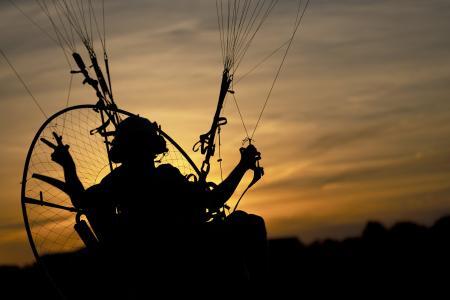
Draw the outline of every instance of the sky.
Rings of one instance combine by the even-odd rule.
[[[239,208],[264,217],[270,237],[297,236],[305,242],[328,238],[339,239],[360,234],[367,220],[378,220],[389,226],[398,221],[409,220],[429,225],[450,211],[450,42],[448,35],[450,24],[450,2],[443,0],[404,0],[392,1],[346,0],[338,1],[312,0],[293,44],[254,138],[255,144],[262,153],[261,165],[265,168],[265,176],[246,194]],[[133,1],[107,0],[106,5],[107,42],[115,97],[119,107],[154,120],[191,155],[198,166],[202,158],[190,150],[200,135],[208,130],[215,110],[222,68],[215,2],[207,0]],[[26,153],[33,137],[45,119],[4,60],[0,57],[0,211],[0,264],[25,264],[33,261],[23,223],[20,199],[20,185]],[[46,113],[50,115],[65,107],[70,78],[68,66],[60,49],[9,2],[3,0],[0,4],[0,45]],[[248,129],[253,129],[281,59],[281,52],[235,86],[236,97]],[[258,35],[239,72],[243,73],[288,39],[294,17],[295,1],[282,0]],[[222,130],[223,173],[229,172],[239,159],[239,149],[245,134],[234,103],[228,99],[223,110],[229,122]],[[69,104],[96,103],[94,92],[81,84],[81,78],[74,75]],[[34,1],[15,1],[34,21],[48,31],[49,25]],[[252,177],[249,173],[230,203],[234,203]],[[218,180],[217,163],[213,160],[212,179]]]

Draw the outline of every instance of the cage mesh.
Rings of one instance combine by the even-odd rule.
[[[44,138],[55,143],[52,132],[55,132],[63,137],[63,143],[70,146],[69,150],[75,162],[78,175],[85,189],[100,182],[102,178],[110,172],[108,158],[104,138],[97,134],[91,135],[90,131],[102,125],[100,114],[91,108],[83,107],[69,110],[53,118],[41,132],[32,150],[26,176],[24,197],[40,200],[40,194],[44,201],[68,207],[73,207],[69,196],[62,191],[47,183],[32,177],[33,174],[40,174],[64,181],[63,168],[51,160],[52,149],[42,142],[39,138]],[[74,251],[84,247],[83,243],[74,229],[76,213],[60,209],[37,204],[26,203],[25,207],[31,233],[37,252],[41,256],[47,254]],[[179,169],[183,175],[196,174],[195,170],[183,154],[170,141],[166,140],[169,151],[166,155],[162,156],[157,164],[168,163]],[[123,114],[119,114],[123,120],[127,117]],[[114,130],[111,124],[107,130]]]

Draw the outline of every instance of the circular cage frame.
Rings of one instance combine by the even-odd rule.
[[[25,228],[27,233],[28,240],[34,256],[39,265],[45,268],[41,260],[40,254],[36,246],[30,224],[26,205],[31,203],[26,201],[26,196],[27,176],[31,158],[36,144],[43,131],[45,130],[50,123],[58,117],[70,111],[82,109],[91,109],[99,113],[101,110],[110,112],[117,113],[127,116],[135,116],[137,115],[117,108],[100,108],[96,105],[90,104],[83,104],[68,107],[57,112],[48,118],[41,126],[36,133],[32,141],[27,154],[24,167],[21,185],[21,202]],[[176,148],[197,174],[194,175],[200,176],[200,171],[192,160],[187,154],[170,136],[160,129],[159,128],[159,133]],[[77,212],[76,208],[73,208],[73,213]]]

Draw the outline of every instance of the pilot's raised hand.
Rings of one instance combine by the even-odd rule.
[[[240,148],[241,158],[240,163],[238,163],[242,166],[247,169],[254,169],[257,167],[257,163],[261,158],[261,153],[259,152],[258,151],[254,145],[250,144],[245,148]]]
[[[53,135],[56,142],[56,145],[44,138],[39,139],[45,144],[54,150],[54,151],[51,155],[51,159],[55,162],[60,165],[64,168],[74,168],[75,164],[71,155],[68,149],[69,149],[69,145],[64,145],[62,141],[62,136],[58,136],[54,131]]]

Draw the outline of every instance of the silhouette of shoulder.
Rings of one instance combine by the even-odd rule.
[[[113,192],[114,187],[114,183],[116,182],[125,175],[124,168],[121,166],[119,166],[103,178],[100,183],[93,185],[85,190],[84,194],[80,202],[82,208],[88,208],[94,206],[98,206],[102,204],[108,204],[104,201],[109,197],[101,197],[101,195],[106,196],[106,194]],[[99,200],[103,200],[101,204]]]
[[[112,171],[102,179],[100,183],[90,187],[85,191],[89,194],[93,193],[93,194],[105,192],[112,192],[124,183],[130,181],[132,177],[136,176],[136,172],[127,168],[123,166],[119,166]],[[189,181],[182,174],[178,169],[170,164],[161,164],[155,169],[156,170],[148,173],[153,175],[156,180],[161,183],[170,183],[175,184]]]
[[[122,165],[120,166],[118,166],[102,179],[99,185],[105,187],[112,187],[116,182],[122,178],[127,176],[127,172],[125,167]]]
[[[181,173],[178,168],[175,167],[170,164],[161,164],[156,168],[156,172],[157,176],[160,176],[165,179],[171,180],[175,180],[180,181],[178,180],[186,181],[186,179]]]

